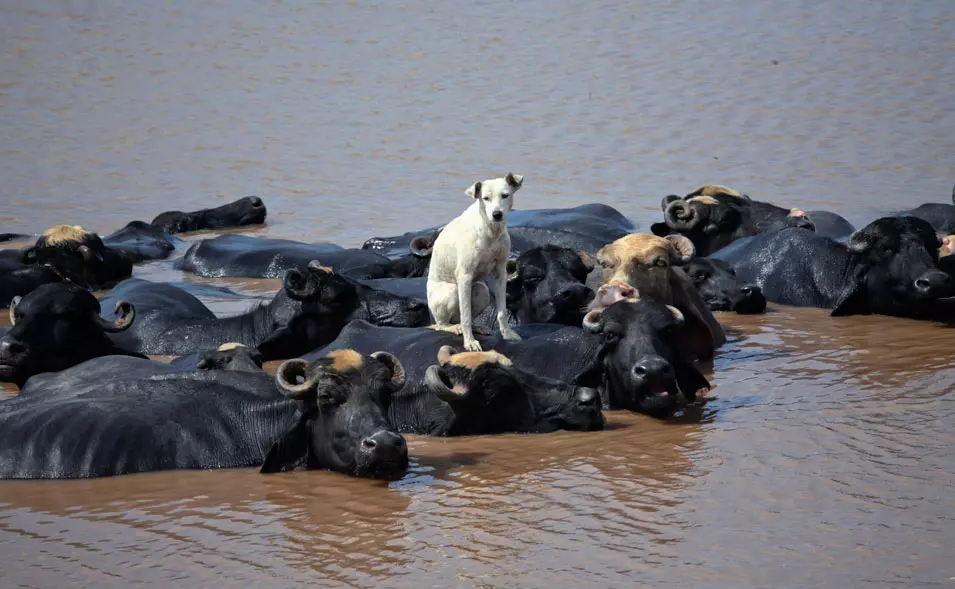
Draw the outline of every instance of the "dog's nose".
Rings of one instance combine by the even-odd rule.
[[[496,221],[500,221],[503,217],[503,212],[499,210],[493,211],[492,218]]]

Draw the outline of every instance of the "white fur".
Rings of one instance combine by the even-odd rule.
[[[434,328],[462,335],[465,349],[469,351],[481,351],[481,345],[473,336],[473,316],[478,314],[490,303],[489,290],[483,279],[493,274],[495,287],[494,297],[497,308],[497,319],[503,337],[510,340],[521,339],[507,324],[505,301],[507,278],[506,266],[510,249],[510,240],[506,226],[508,214],[512,207],[513,195],[522,186],[523,176],[510,174],[505,178],[495,178],[476,183],[466,190],[466,194],[474,199],[474,203],[445,227],[434,243],[427,284],[428,304],[436,323]],[[500,212],[500,220],[494,220],[494,212]]]

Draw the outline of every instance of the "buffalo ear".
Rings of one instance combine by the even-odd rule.
[[[20,262],[27,265],[31,264],[35,264],[37,260],[36,257],[36,246],[31,246],[21,251],[20,256]]]
[[[661,222],[657,222],[652,224],[650,228],[651,232],[655,235],[659,237],[665,237],[675,232],[665,223]]]
[[[588,273],[592,271],[596,265],[596,260],[591,255],[586,252],[582,251],[576,251],[577,254],[586,269]]]
[[[697,368],[696,366],[689,362],[686,362],[676,370],[676,378],[681,391],[688,402],[692,403],[696,401],[696,393],[700,390],[710,390],[711,384]]]
[[[830,316],[834,317],[871,314],[866,297],[865,286],[861,280],[855,280],[842,294]]]
[[[259,473],[269,474],[292,470],[306,459],[309,444],[308,435],[308,421],[310,417],[310,412],[306,410],[295,425],[270,447]]]

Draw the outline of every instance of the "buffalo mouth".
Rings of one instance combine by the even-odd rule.
[[[355,475],[360,477],[391,481],[399,480],[406,474],[408,467],[408,459],[406,455],[403,458],[391,460],[377,460],[373,462],[365,463],[359,463],[355,471]]]
[[[0,360],[0,381],[7,381],[14,378],[16,374],[17,370],[17,366]]]

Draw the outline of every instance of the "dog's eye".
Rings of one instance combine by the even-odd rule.
[[[483,198],[484,201],[489,201],[490,199],[491,198],[486,196],[484,197]]]
[[[509,194],[505,194],[507,193],[501,195],[501,198],[504,199],[508,198]]]

